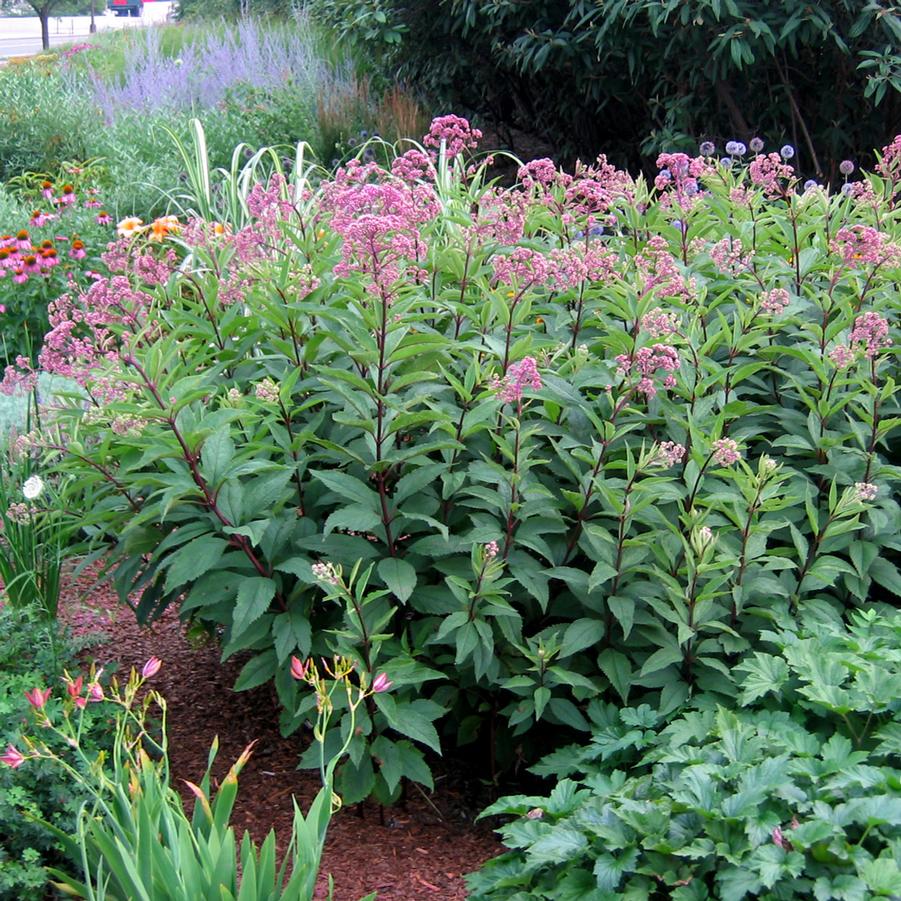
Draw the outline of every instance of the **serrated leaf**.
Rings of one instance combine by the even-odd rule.
[[[236,638],[267,611],[276,591],[276,584],[272,579],[261,577],[250,577],[244,579],[238,589],[237,601],[233,613],[232,639]]]
[[[167,561],[168,569],[165,584],[165,592],[175,590],[197,579],[202,575],[215,567],[224,553],[228,543],[225,539],[212,535],[206,535],[197,538],[182,547],[171,555]]]

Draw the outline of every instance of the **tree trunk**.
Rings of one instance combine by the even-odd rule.
[[[45,51],[50,49],[49,24],[50,10],[48,6],[46,6],[40,9],[39,14],[41,28],[42,46]]]

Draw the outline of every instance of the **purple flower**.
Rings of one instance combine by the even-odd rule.
[[[701,156],[712,156],[716,151],[714,143],[709,141],[705,141],[700,144],[699,148],[699,152]]]
[[[750,140],[749,144],[751,151],[755,153],[759,153],[763,150],[764,146],[763,140],[758,137],[755,137]]]
[[[780,155],[783,159],[787,160],[792,159],[795,155],[795,150],[793,146],[786,144],[780,150]]]
[[[842,160],[839,166],[840,173],[846,176],[850,175],[854,172],[855,164],[850,160]]]
[[[530,387],[537,390],[543,387],[535,359],[531,357],[525,357],[522,361],[510,365],[503,380],[495,379],[492,383],[492,387],[496,390],[501,401],[505,403],[514,403],[520,401],[525,387]]]

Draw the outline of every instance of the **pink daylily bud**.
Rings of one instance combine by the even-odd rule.
[[[98,702],[104,700],[104,693],[101,685],[97,682],[94,682],[88,685],[88,700],[92,702]]]
[[[291,673],[292,677],[298,680],[304,680],[306,674],[307,664],[292,654],[291,661]]]
[[[142,669],[141,673],[142,679],[147,679],[151,678],[157,674],[162,666],[162,661],[157,657],[153,656],[147,660]]]
[[[83,683],[83,676],[79,676],[74,681],[70,679],[66,681],[66,689],[69,696],[77,702],[82,691]]]
[[[372,691],[375,693],[382,693],[388,691],[393,686],[393,682],[389,679],[385,673],[381,673],[377,675],[372,684]]]
[[[25,696],[33,708],[40,711],[45,705],[51,694],[51,689],[42,690],[38,688],[35,688],[30,691],[25,691]]]
[[[5,753],[0,758],[0,762],[16,770],[27,759],[11,744],[9,744]]]

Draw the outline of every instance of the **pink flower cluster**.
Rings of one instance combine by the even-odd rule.
[[[876,170],[879,174],[895,183],[901,181],[901,134],[895,136],[892,142],[882,149],[880,162],[876,165]]]
[[[783,313],[790,303],[791,298],[788,290],[781,288],[775,288],[765,293],[761,303],[761,310],[766,313],[777,317]]]
[[[417,149],[411,149],[393,160],[391,168],[392,175],[402,181],[412,184],[419,181],[434,180],[435,172],[431,157]]]
[[[670,441],[665,441],[660,444],[656,455],[654,458],[654,463],[659,466],[665,468],[670,468],[681,462],[684,458],[686,453],[686,449],[683,445]]]
[[[666,311],[658,307],[643,315],[640,323],[641,329],[655,338],[664,337],[679,332],[679,320],[676,312]]]
[[[713,442],[712,449],[712,459],[717,465],[724,466],[728,466],[738,462],[741,458],[741,454],[738,443],[734,440],[729,438],[722,438]]]
[[[94,398],[101,402],[123,397],[126,387],[106,366],[119,361],[121,349],[145,330],[152,301],[149,294],[133,289],[127,277],[118,275],[109,279],[101,278],[93,282],[85,293],[64,294],[48,306],[51,330],[46,334],[39,358],[40,369],[51,374],[65,376],[90,389]],[[34,375],[25,358],[19,358],[20,370],[8,366],[2,388],[5,394],[32,383]]]
[[[787,187],[782,185],[780,181],[788,181],[794,177],[794,168],[783,161],[779,153],[774,152],[769,154],[758,154],[751,162],[749,166],[749,174],[752,183],[763,189],[765,195],[769,198],[775,198],[786,194]]]
[[[829,246],[831,252],[841,257],[846,266],[857,267],[865,264],[880,265],[887,264],[891,266],[901,265],[901,246],[893,242],[888,235],[871,226],[853,225],[840,228]]]
[[[530,286],[548,284],[555,273],[555,268],[551,260],[542,251],[524,247],[517,247],[509,255],[497,256],[493,259],[493,281],[498,284],[504,284],[522,290]]]
[[[504,403],[517,403],[522,399],[524,388],[529,387],[536,391],[542,387],[542,383],[535,359],[531,357],[526,357],[519,362],[510,365],[503,379],[494,379],[491,384],[491,388],[497,392],[500,400]]]
[[[663,195],[660,202],[666,207],[675,204],[683,210],[688,210],[694,205],[701,191],[700,178],[705,175],[710,174],[713,170],[708,161],[702,157],[690,157],[684,153],[661,153],[656,162],[659,172],[655,179],[655,186]]]
[[[559,291],[575,288],[582,282],[606,282],[613,278],[618,257],[604,246],[576,244],[563,249],[555,249],[551,251],[548,278],[550,284]]]
[[[634,372],[640,377],[635,389],[649,399],[656,395],[658,391],[654,379],[659,370],[668,374],[663,378],[662,385],[666,390],[675,387],[676,380],[673,374],[680,367],[680,358],[675,348],[661,343],[657,343],[649,347],[642,347],[631,355],[623,354],[617,356],[618,374],[624,377]]]
[[[545,190],[558,186],[565,186],[572,181],[572,176],[558,169],[556,163],[547,157],[529,161],[518,169],[517,178],[522,185],[527,188],[536,187]]]
[[[473,215],[474,223],[469,230],[471,234],[481,240],[495,241],[503,245],[514,245],[523,237],[526,217],[527,198],[520,192],[505,191],[495,188],[487,191],[481,196]]]
[[[429,132],[423,139],[423,146],[439,149],[444,142],[447,159],[452,159],[460,154],[466,149],[476,149],[483,133],[478,129],[472,128],[466,119],[452,114],[435,118],[431,124]]]
[[[693,297],[695,292],[694,284],[685,278],[679,270],[677,260],[669,251],[666,239],[657,234],[649,240],[642,251],[635,258],[635,264],[642,281],[641,294],[646,295],[653,291],[660,296],[673,297],[681,297],[689,302]]]
[[[731,236],[727,236],[710,247],[709,253],[716,268],[721,273],[735,276],[750,268],[751,258],[751,253],[745,252],[741,241]]]
[[[852,348],[861,349],[867,358],[873,359],[883,350],[892,344],[889,334],[889,323],[881,314],[874,312],[867,312],[857,317],[849,338]]]

